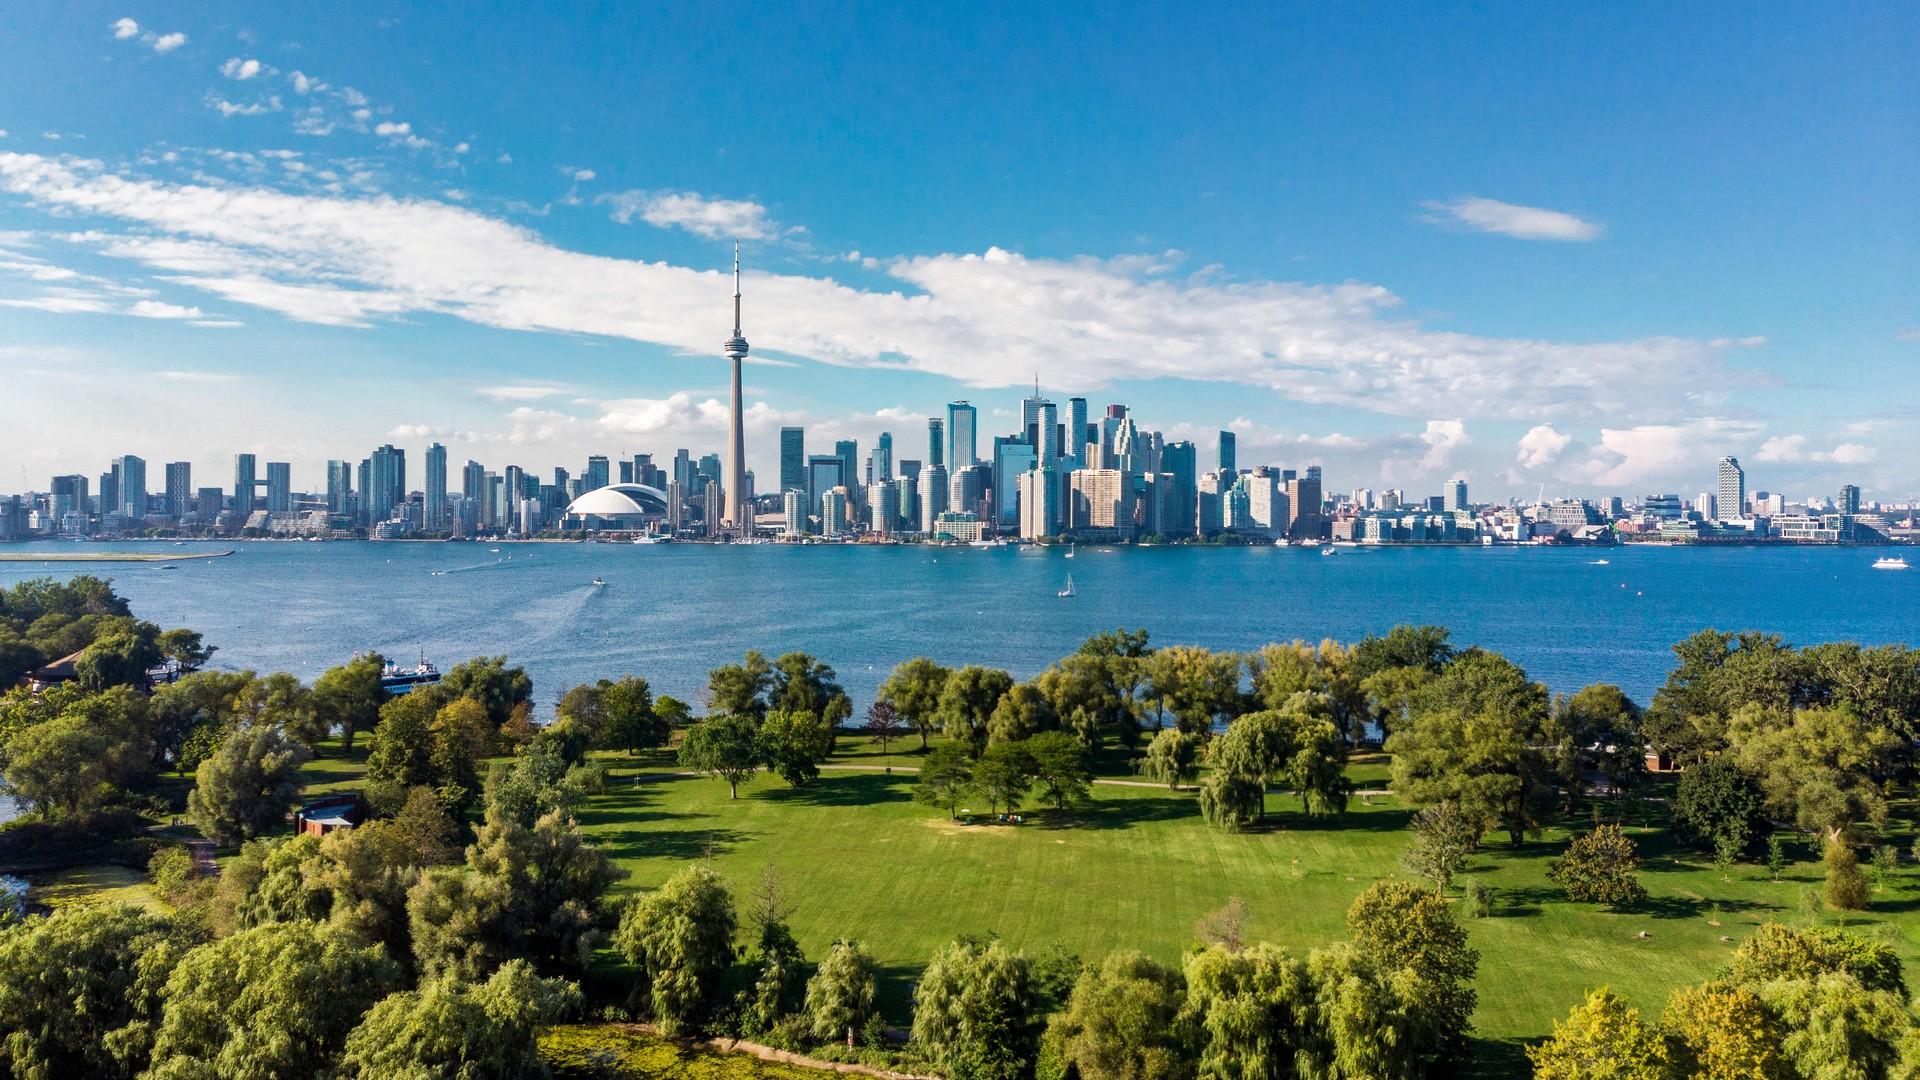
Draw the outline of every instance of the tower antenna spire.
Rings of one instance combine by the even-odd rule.
[[[734,330],[736,336],[740,336],[741,326],[740,254],[740,243],[736,240],[734,247],[734,264],[733,271],[735,291],[733,295],[734,303]]]

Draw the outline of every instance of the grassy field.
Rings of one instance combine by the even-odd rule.
[[[735,802],[721,781],[671,776],[672,760],[664,755],[636,760],[611,758],[610,788],[581,813],[582,825],[630,875],[621,890],[653,888],[692,859],[710,859],[743,900],[772,865],[792,903],[791,924],[810,956],[844,935],[866,940],[884,964],[883,1002],[891,1020],[905,1022],[910,982],[931,952],[961,933],[992,933],[1031,951],[1060,945],[1089,959],[1128,946],[1172,962],[1192,943],[1194,921],[1236,896],[1248,903],[1251,936],[1303,949],[1339,939],[1348,903],[1372,880],[1394,874],[1407,841],[1407,812],[1387,796],[1358,801],[1344,817],[1303,818],[1291,796],[1269,797],[1270,828],[1250,834],[1227,834],[1205,826],[1191,793],[1100,784],[1093,809],[1064,817],[1043,813],[1019,827],[960,826],[911,800],[912,775],[829,771],[813,786],[796,790],[765,775],[744,786]],[[1819,884],[1818,864],[1800,861],[1777,883],[1758,867],[1739,865],[1724,879],[1704,856],[1676,850],[1659,830],[1636,829],[1650,901],[1634,912],[1618,914],[1566,901],[1545,876],[1546,862],[1562,848],[1567,833],[1555,831],[1515,852],[1500,844],[1475,858],[1469,872],[1500,891],[1495,917],[1464,920],[1481,958],[1479,1035],[1498,1042],[1538,1037],[1592,986],[1607,983],[1639,1006],[1657,1013],[1671,989],[1706,978],[1725,963],[1736,943],[1764,920],[1801,920],[1802,895]],[[1854,925],[1890,939],[1911,963],[1920,958],[1908,931],[1920,892],[1903,880],[1892,885]],[[1356,768],[1365,784],[1380,779],[1381,763]]]

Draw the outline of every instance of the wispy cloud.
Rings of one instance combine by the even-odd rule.
[[[1597,239],[1604,232],[1601,225],[1567,212],[1515,204],[1477,196],[1467,196],[1450,201],[1431,201],[1423,204],[1436,215],[1427,220],[1464,226],[1470,229],[1524,239],[1585,242]]]
[[[711,197],[692,192],[630,190],[601,197],[611,208],[611,217],[624,225],[637,218],[658,228],[678,228],[708,239],[764,240],[778,235],[779,229],[765,206],[755,202]]]
[[[500,402],[538,400],[558,396],[568,392],[570,388],[559,385],[513,384],[477,388],[475,392],[482,397]]]

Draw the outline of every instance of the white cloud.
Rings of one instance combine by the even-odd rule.
[[[231,102],[209,94],[207,101],[209,107],[221,113],[222,117],[247,116],[256,116],[279,111],[282,107],[282,99],[276,95],[268,97],[266,100],[243,104]]]
[[[1745,448],[1764,426],[1755,421],[1710,417],[1671,424],[1650,424],[1620,429],[1602,428],[1599,443],[1587,461],[1569,470],[1569,476],[1602,486],[1629,486],[1653,479],[1666,480],[1707,469],[1713,460],[1733,448]]]
[[[598,174],[593,170],[584,168],[572,170],[571,177],[575,182],[585,182],[594,180]]]
[[[182,306],[155,300],[141,300],[134,303],[126,310],[126,314],[144,318],[157,319],[200,319],[206,315],[200,308]]]
[[[166,370],[152,373],[155,377],[175,382],[210,384],[232,383],[240,381],[241,376],[230,373],[182,370]]]
[[[612,208],[612,218],[625,225],[636,217],[658,228],[679,228],[708,239],[764,240],[777,235],[778,229],[763,205],[749,201],[714,198],[691,192],[652,192],[632,190],[603,197]]]
[[[1763,442],[1754,456],[1756,461],[1769,463],[1792,462],[1801,460],[1804,456],[1804,448],[1808,440],[1805,436],[1796,434],[1770,437]]]
[[[747,331],[758,353],[804,357],[829,364],[925,371],[981,387],[1018,386],[1040,369],[1056,384],[1093,388],[1118,380],[1174,377],[1265,386],[1294,401],[1402,415],[1543,419],[1555,415],[1646,417],[1650,401],[1679,412],[1735,382],[1712,343],[1672,337],[1586,344],[1494,338],[1434,329],[1395,314],[1399,299],[1383,287],[1356,282],[1328,285],[1171,276],[1167,257],[1038,259],[993,248],[978,254],[941,254],[891,260],[882,267],[895,286],[887,292],[856,288],[825,277],[752,273],[747,282]],[[493,327],[592,334],[651,342],[701,358],[714,354],[716,327],[726,326],[729,288],[725,271],[589,255],[556,247],[531,230],[444,201],[298,194],[267,188],[164,183],[110,172],[94,162],[0,152],[0,191],[56,215],[82,215],[96,224],[84,243],[160,273],[162,280],[303,321],[353,326],[414,314],[439,314]]]
[[[1463,421],[1458,419],[1448,420],[1429,420],[1419,438],[1427,449],[1419,460],[1415,471],[1423,475],[1448,469],[1454,452],[1471,442]]]
[[[222,64],[220,69],[222,74],[228,78],[238,81],[250,80],[261,74],[263,67],[259,60],[250,58],[245,60],[237,58],[230,58]]]
[[[328,89],[327,84],[308,76],[299,70],[294,70],[288,77],[295,93],[304,95]]]
[[[1531,427],[1519,440],[1517,461],[1520,467],[1530,469],[1545,466],[1556,460],[1572,441],[1571,436],[1558,432],[1550,424]]]
[[[1446,217],[1431,219],[1462,225],[1475,230],[1525,239],[1568,241],[1590,241],[1598,238],[1603,230],[1599,224],[1566,212],[1514,204],[1477,196],[1469,196],[1449,201],[1430,201],[1425,207]]]
[[[1878,454],[1874,448],[1858,443],[1841,443],[1831,451],[1814,455],[1817,460],[1846,465],[1868,464],[1877,460]]]
[[[410,134],[412,129],[410,123],[404,122],[380,122],[374,129],[375,134],[384,137],[401,137]]]
[[[157,36],[152,42],[152,47],[155,52],[164,54],[179,48],[187,42],[187,35],[179,32],[174,32]]]
[[[480,396],[497,401],[528,401],[557,396],[566,392],[568,388],[556,385],[542,385],[516,384],[499,386],[481,387],[474,391]]]
[[[139,34],[140,30],[139,24],[131,18],[123,17],[112,23],[112,29],[117,40],[124,40],[135,37]]]

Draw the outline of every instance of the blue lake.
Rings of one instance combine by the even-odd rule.
[[[1446,625],[1457,642],[1500,650],[1559,693],[1600,681],[1618,683],[1643,703],[1666,675],[1672,643],[1703,627],[1766,629],[1801,644],[1839,639],[1920,644],[1920,573],[1871,570],[1880,549],[1792,548],[1347,548],[1330,557],[1310,548],[1087,548],[1069,561],[1061,550],[851,546],[242,542],[231,557],[162,564],[0,563],[0,582],[88,573],[109,577],[143,619],[200,629],[219,650],[216,666],[289,671],[306,679],[366,648],[406,661],[422,653],[442,667],[477,654],[506,654],[531,672],[542,713],[574,683],[629,674],[646,676],[657,690],[698,702],[707,669],[755,647],[768,654],[803,648],[836,667],[860,709],[895,663],[923,653],[950,664],[977,662],[1031,675],[1099,629],[1147,627],[1154,641],[1241,650],[1292,638],[1353,640],[1407,622]],[[197,554],[210,545],[126,544],[127,549]],[[6,550],[98,551],[94,545],[36,544]],[[1078,594],[1069,600],[1055,595],[1070,571]]]

